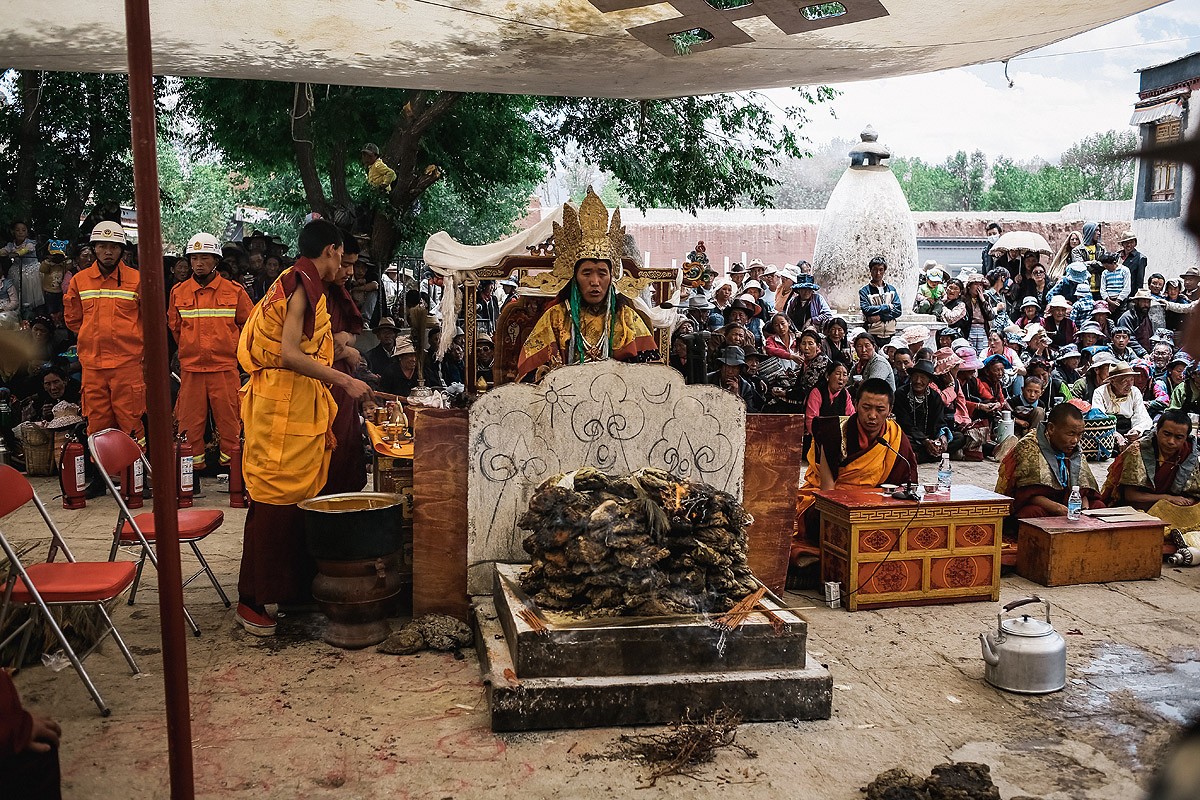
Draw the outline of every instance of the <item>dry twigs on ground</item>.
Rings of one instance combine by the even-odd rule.
[[[678,722],[672,723],[664,733],[631,735],[621,735],[603,757],[612,760],[624,759],[643,761],[650,767],[645,788],[654,787],[658,779],[670,776],[682,776],[698,779],[698,766],[714,761],[716,752],[723,749],[737,749],[748,758],[757,758],[757,752],[735,741],[741,718],[737,713],[727,708],[723,708],[694,721],[688,713]]]

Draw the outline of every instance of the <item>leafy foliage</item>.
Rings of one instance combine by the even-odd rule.
[[[132,161],[130,153],[130,119],[127,82],[125,75],[49,72],[21,72],[11,69],[0,78],[0,92],[7,97],[0,104],[0,210],[7,219],[19,216],[30,220],[37,235],[76,237],[81,214],[95,203],[128,201],[132,195]],[[19,180],[22,169],[28,170],[28,181]]]
[[[835,97],[828,87],[797,89],[797,104],[780,110],[759,93],[652,101],[439,93],[386,89],[189,78],[182,81],[180,108],[197,122],[192,144],[223,152],[229,165],[249,176],[248,200],[262,202],[273,219],[294,219],[304,206],[353,223],[374,212],[376,258],[388,259],[399,248],[410,252],[432,232],[444,229],[468,242],[489,241],[509,231],[513,220],[523,216],[527,199],[560,154],[569,153],[611,177],[605,188],[611,200],[622,199],[640,207],[671,206],[694,211],[700,207],[770,206],[779,180],[772,175],[782,158],[804,155],[799,129],[807,119],[807,108]],[[399,177],[390,192],[367,186],[357,153],[365,141],[375,142]],[[260,190],[263,180],[272,183],[271,191]]]
[[[172,142],[160,138],[158,142],[158,169],[160,188],[163,244],[166,251],[182,252],[189,238],[202,230],[222,238],[236,204],[232,177],[228,169],[221,164],[211,160],[193,161]]]
[[[1061,157],[1059,166],[1042,162],[1018,163],[1001,155],[989,168],[986,158],[979,150],[969,156],[962,150],[939,165],[928,165],[920,159],[893,158],[893,167],[913,211],[994,210],[998,211],[1051,212],[1082,199],[1107,200],[1127,200],[1133,196],[1134,166],[1129,160],[1113,160],[1111,156],[1133,149],[1137,143],[1133,132],[1108,131],[1089,136],[1072,145]]]
[[[1073,145],[1062,155],[1061,162],[1063,168],[1076,170],[1084,179],[1086,196],[1098,199],[1129,199],[1133,197],[1135,168],[1133,159],[1112,159],[1115,155],[1134,150],[1138,145],[1137,135],[1131,130],[1119,131],[1111,130],[1086,137]]]

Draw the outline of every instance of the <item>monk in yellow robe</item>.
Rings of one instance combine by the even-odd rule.
[[[249,317],[239,340],[238,359],[250,378],[242,390],[241,409],[245,432],[243,466],[250,502],[246,520],[239,583],[238,620],[248,632],[262,637],[275,634],[275,622],[265,609],[267,603],[304,603],[310,599],[315,564],[307,552],[300,501],[316,496],[326,481],[334,442],[330,427],[337,410],[328,386],[338,385],[354,403],[371,393],[366,384],[332,368],[334,343],[324,292],[341,268],[342,234],[331,222],[317,219],[305,226],[299,236],[300,259],[277,279]]]
[[[583,259],[575,265],[574,276],[559,293],[554,304],[545,311],[524,343],[518,365],[518,381],[532,373],[539,380],[547,371],[564,365],[594,362],[610,359],[626,362],[656,361],[659,357],[656,340],[643,320],[626,298],[614,289],[611,260]]]
[[[890,385],[882,379],[872,378],[863,382],[856,403],[855,414],[849,417],[819,417],[812,420],[813,446],[809,449],[806,473],[798,493],[797,508],[797,527],[791,547],[791,565],[798,568],[811,564],[820,554],[819,516],[813,506],[818,492],[839,489],[877,487],[885,483],[900,485],[918,481],[915,454],[907,437],[891,415],[894,395]]]

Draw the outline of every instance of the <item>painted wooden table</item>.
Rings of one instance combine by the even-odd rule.
[[[822,581],[839,581],[843,605],[849,610],[987,600],[998,600],[1002,522],[1011,507],[1011,498],[971,485],[954,486],[948,494],[930,494],[919,502],[896,500],[876,489],[832,490],[818,493],[814,504],[820,516],[821,566]]]
[[[1166,526],[1161,520],[1143,514],[1142,520],[1112,521],[1085,516],[1078,520],[1056,517],[1024,519],[1020,521],[1017,572],[1021,576],[1045,586],[1056,586],[1117,581],[1156,579],[1161,576],[1162,548]]]

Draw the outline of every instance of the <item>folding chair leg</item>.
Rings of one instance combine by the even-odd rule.
[[[194,636],[197,637],[201,636],[201,630],[193,619],[189,611],[188,611],[184,605],[183,611],[186,621],[192,630]]]
[[[31,640],[32,634],[37,622],[40,612],[36,607],[29,607],[30,615],[29,620],[24,624],[26,625],[19,649],[16,662],[14,666],[14,673],[18,672],[23,668],[28,647]]]
[[[134,580],[131,586],[129,598],[127,604],[131,606],[135,603],[136,596],[139,586],[147,556],[147,549],[143,547],[140,555]]]
[[[111,711],[96,688],[83,666],[82,662],[68,642],[65,635],[52,615],[44,615],[48,624],[53,628],[59,643],[76,672],[84,684],[103,717],[109,716]]]
[[[196,557],[209,578],[225,606],[227,608],[231,607],[231,603],[205,558],[195,542],[191,542],[190,545]]]
[[[103,604],[98,604],[97,608],[104,618],[109,628],[108,633],[113,637],[134,675],[139,674],[140,670],[127,646],[108,613],[103,607]]]

